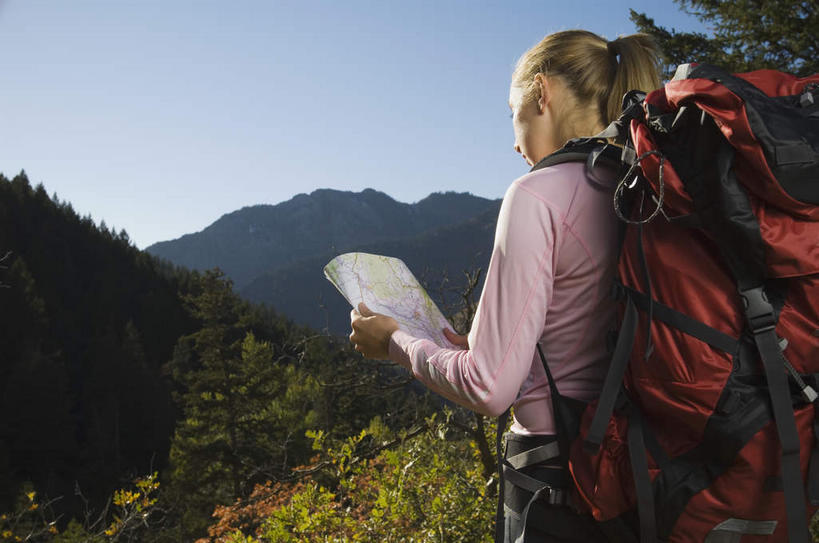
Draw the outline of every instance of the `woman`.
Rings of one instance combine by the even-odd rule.
[[[609,294],[615,268],[618,224],[612,208],[612,192],[589,180],[583,163],[570,162],[535,170],[514,181],[505,194],[498,219],[494,247],[474,321],[467,337],[446,333],[451,342],[463,349],[446,349],[403,332],[393,318],[372,313],[363,303],[351,312],[351,340],[365,357],[381,359],[389,358],[407,368],[430,389],[459,404],[489,416],[499,416],[511,405],[515,416],[507,442],[507,457],[556,440],[548,380],[535,346],[542,348],[561,395],[588,403],[599,394],[608,364],[606,337],[614,322],[615,304]],[[509,96],[515,139],[515,149],[531,167],[561,147],[569,139],[597,134],[619,115],[623,95],[630,89],[649,91],[660,86],[656,51],[648,35],[623,36],[612,42],[587,31],[571,30],[549,35],[522,56],[514,70]],[[600,536],[588,522],[560,500],[545,500],[530,512],[526,541],[590,541]],[[523,530],[520,513],[532,494],[506,485],[505,541],[515,541]],[[527,473],[542,480],[561,465],[554,459],[526,467]]]

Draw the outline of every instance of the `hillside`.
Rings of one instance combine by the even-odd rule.
[[[402,431],[428,419],[440,404],[419,395],[402,368],[362,359],[343,338],[326,337],[241,298],[220,270],[197,272],[178,267],[135,248],[124,231],[117,233],[76,214],[69,203],[48,196],[42,184],[33,188],[24,173],[11,180],[0,177],[0,381],[0,539],[40,541],[143,541],[150,543],[194,541],[207,535],[215,509],[248,497],[259,484],[292,484],[314,472],[302,469],[316,456],[314,436],[335,441],[366,434],[372,426],[382,432]],[[316,470],[316,477],[337,485]]]
[[[364,244],[353,247],[356,251],[387,255],[402,259],[419,279],[426,285],[431,295],[446,313],[447,305],[458,302],[457,291],[464,278],[463,272],[478,269],[486,270],[491,252],[499,204],[496,203],[480,214],[457,224],[425,232],[415,237]],[[320,330],[327,330],[333,334],[349,334],[349,308],[346,301],[323,275],[322,270],[325,264],[342,251],[326,252],[264,274],[238,292],[251,301],[267,304],[296,322]],[[445,276],[449,279],[447,285],[441,284]]]
[[[0,511],[10,506],[24,483],[30,483],[42,495],[66,497],[54,506],[58,512],[79,512],[82,503],[74,495],[77,488],[94,506],[107,496],[125,474],[164,468],[176,417],[169,381],[163,376],[163,367],[171,357],[178,337],[193,330],[196,322],[188,315],[178,294],[188,291],[192,274],[161,262],[133,246],[124,231],[116,233],[95,225],[90,216],[79,217],[69,203],[50,198],[41,184],[33,188],[24,172],[10,180],[0,175],[0,256],[10,252],[0,267],[0,343]]]
[[[189,234],[174,240],[160,242],[147,247],[146,251],[181,266],[197,270],[219,267],[233,280],[238,292],[249,286],[256,278],[308,259],[327,256],[378,243],[412,239],[437,229],[456,225],[497,207],[497,202],[468,194],[452,193],[435,193],[414,204],[401,203],[378,191],[367,189],[359,193],[324,189],[301,195],[276,205],[256,205],[228,213],[200,232]]]

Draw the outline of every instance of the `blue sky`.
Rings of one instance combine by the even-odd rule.
[[[370,186],[404,202],[414,202],[435,191],[460,191],[497,199],[527,167],[515,152],[507,102],[509,78],[517,57],[549,32],[582,27],[610,38],[634,32],[627,9],[646,12],[665,27],[704,30],[697,20],[681,12],[671,0],[569,2],[391,1],[314,2],[175,0],[0,0],[0,65],[4,72],[0,93],[0,172],[9,177],[25,170],[32,182],[72,204],[78,213],[127,231],[138,248],[203,229],[222,215],[248,205],[277,203],[319,188],[359,191]]]

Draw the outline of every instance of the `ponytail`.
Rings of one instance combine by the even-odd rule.
[[[659,87],[660,83],[658,59],[656,46],[650,36],[646,34],[631,34],[607,43],[607,51],[609,55],[613,75],[605,102],[601,102],[601,109],[606,125],[617,118],[621,111],[623,96],[629,91],[635,89],[648,92]]]
[[[559,77],[574,97],[577,103],[574,109],[587,115],[590,108],[597,112],[597,121],[604,127],[619,116],[623,96],[627,91],[636,89],[648,92],[660,86],[658,51],[650,36],[646,34],[636,34],[620,37],[610,42],[595,34],[584,30],[569,30],[548,35],[520,58],[513,73],[512,84],[523,89],[526,101],[536,99],[538,90],[534,82],[536,74],[541,73],[549,77]]]

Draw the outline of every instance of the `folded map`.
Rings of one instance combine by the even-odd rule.
[[[456,348],[443,334],[443,328],[454,330],[437,306],[401,259],[358,252],[341,254],[329,262],[324,268],[324,274],[354,308],[362,301],[373,311],[393,317],[399,324],[402,330],[415,337],[428,339],[443,347]]]

